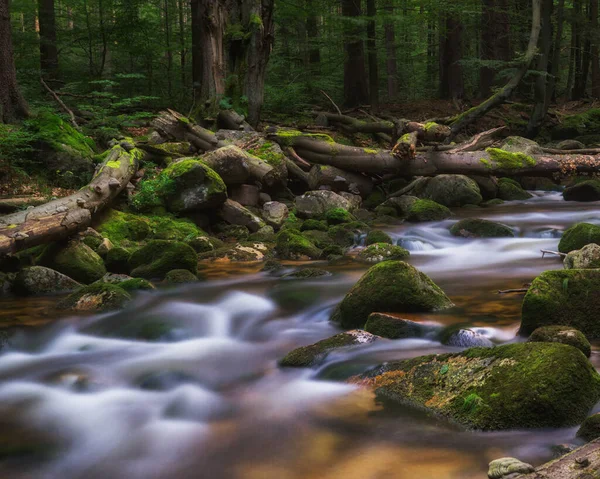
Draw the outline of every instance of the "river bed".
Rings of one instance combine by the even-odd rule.
[[[315,369],[281,370],[276,361],[294,348],[331,336],[339,331],[328,319],[332,309],[368,267],[354,262],[333,266],[311,263],[329,270],[333,276],[306,280],[275,278],[259,271],[261,265],[210,265],[203,271],[208,281],[150,293],[140,293],[125,310],[105,315],[67,316],[50,308],[57,298],[0,299],[0,320],[5,326],[20,327],[0,356],[0,451],[8,435],[22,438],[23,457],[0,462],[0,477],[47,479],[103,478],[320,479],[470,479],[486,477],[488,461],[505,455],[538,465],[553,457],[553,445],[576,444],[576,428],[488,433],[462,431],[453,425],[410,408],[382,409],[369,393],[341,380],[382,362],[432,353],[458,351],[432,340],[408,339],[357,346],[329,355],[325,364]],[[407,224],[385,228],[399,244],[411,250],[409,262],[429,275],[457,305],[444,313],[403,315],[410,319],[448,324],[465,322],[498,344],[517,340],[522,294],[497,294],[498,289],[520,288],[543,270],[563,268],[557,256],[542,257],[540,250],[556,250],[562,230],[580,221],[600,224],[600,205],[563,202],[560,193],[537,193],[534,199],[487,208],[459,209],[453,219],[435,223]],[[464,217],[483,217],[515,227],[516,238],[488,239],[453,238],[447,231],[454,221]],[[593,345],[592,362],[599,368],[598,345]],[[289,269],[307,266],[288,263]]]

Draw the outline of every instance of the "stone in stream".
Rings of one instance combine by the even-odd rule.
[[[363,327],[371,313],[379,311],[394,312],[427,312],[445,309],[453,306],[452,302],[436,284],[426,275],[407,263],[400,261],[385,261],[370,268],[353,287],[334,311],[331,320],[340,323],[342,327],[350,329]]]
[[[512,229],[506,225],[482,219],[471,218],[461,220],[453,225],[450,229],[450,233],[455,236],[470,237],[481,237],[485,238],[500,237],[514,237],[515,235]]]
[[[306,238],[297,230],[290,229],[280,231],[276,238],[276,245],[275,250],[278,256],[282,259],[298,260],[315,259],[319,259],[323,254],[322,250],[316,247],[311,241]]]
[[[332,209],[339,208],[350,210],[351,206],[350,202],[342,196],[332,191],[324,190],[318,190],[314,191],[307,191],[304,195],[296,197],[296,210],[300,216],[308,218],[316,218],[321,217],[328,211]]]
[[[436,329],[436,327],[401,318],[388,314],[375,312],[369,315],[368,319],[365,325],[365,330],[371,334],[389,339],[395,339],[418,338],[425,336],[430,331]]]
[[[282,226],[289,214],[288,207],[284,204],[279,202],[272,201],[264,203],[262,213],[263,219],[270,225],[275,228],[278,228]]]
[[[443,345],[463,348],[482,347],[493,347],[494,345],[490,340],[481,334],[460,325],[454,325],[446,328],[440,333],[440,341]]]
[[[401,260],[405,259],[410,255],[409,251],[399,246],[385,243],[376,243],[368,246],[360,252],[357,258],[360,261],[367,263],[372,263],[372,264],[390,260]]]
[[[50,268],[63,274],[78,282],[85,284],[89,284],[100,279],[107,272],[101,257],[88,246],[82,242],[76,240],[72,240],[67,242],[61,242],[53,243],[47,246],[41,256],[39,261],[40,265]]]
[[[416,406],[448,419],[469,429],[480,430],[496,430],[574,426],[581,422],[600,398],[600,376],[581,352],[572,346],[555,343],[519,343],[489,348],[472,348],[456,354],[431,355],[385,363],[360,376],[362,384],[371,388],[379,401]],[[359,378],[352,378],[352,382],[357,382]]]
[[[386,207],[391,207],[395,209],[397,216],[401,218],[405,218],[409,216],[410,209],[415,202],[420,200],[415,196],[404,195],[399,197],[393,197],[388,199],[379,206]]]
[[[185,269],[175,269],[168,272],[165,277],[165,282],[171,284],[178,284],[196,282],[198,281],[198,277],[196,275]]]
[[[534,467],[515,458],[509,457],[505,457],[491,461],[489,465],[488,476],[489,479],[510,479],[516,477],[514,475],[530,473],[534,471]]]
[[[589,358],[591,354],[591,345],[583,333],[577,329],[567,326],[546,326],[535,329],[527,341],[530,342],[555,342],[570,345],[580,350]]]
[[[586,180],[566,188],[563,193],[563,197],[565,201],[587,202],[591,202],[600,200],[600,181],[596,179]]]
[[[499,187],[498,194],[498,198],[507,201],[525,200],[529,199],[533,197],[533,195],[523,189],[521,185],[517,182],[509,178],[500,178],[498,181]]]
[[[33,266],[22,269],[16,276],[13,287],[15,293],[26,296],[71,291],[76,289],[82,285],[69,277],[52,269],[41,266]]]
[[[587,442],[589,442],[595,439],[600,438],[600,413],[596,413],[586,418],[580,427],[575,436],[582,438]]]
[[[568,253],[575,250],[579,250],[591,243],[600,244],[600,226],[589,223],[578,223],[566,230],[561,237],[558,247],[558,251],[562,253]]]
[[[563,262],[566,269],[595,269],[600,268],[600,246],[594,243],[584,246],[582,249],[569,252]]]
[[[424,178],[418,181],[413,188],[412,193],[418,197],[424,199],[428,199],[448,207],[458,207],[470,204],[477,205],[482,202],[482,197],[477,183],[468,177],[463,175],[441,174],[431,178]]]
[[[388,234],[381,230],[376,229],[369,232],[366,237],[365,241],[365,245],[368,246],[372,244],[379,243],[384,243],[393,244],[393,240]]]
[[[101,282],[97,282],[91,285],[82,287],[57,304],[58,309],[66,309],[76,311],[102,312],[122,308],[125,303],[131,299],[129,293],[119,286],[114,284]]]
[[[422,199],[412,203],[408,211],[407,220],[413,222],[440,221],[448,218],[453,215],[448,208],[432,200]]]
[[[283,367],[309,367],[317,365],[323,362],[329,353],[340,348],[362,344],[368,344],[375,341],[379,338],[365,331],[357,330],[351,330],[328,338],[311,345],[298,348],[292,351],[279,361],[279,365]]]
[[[223,219],[223,220],[232,225],[247,227],[249,231],[254,233],[267,224],[262,219],[240,204],[230,199],[227,199],[220,208],[218,212]]]
[[[540,326],[562,325],[577,329],[591,339],[600,339],[600,294],[600,269],[581,269],[579,270],[563,270],[547,271],[535,278],[523,300],[522,307],[522,319],[519,334],[527,336]]]
[[[182,242],[159,240],[153,240],[132,254],[129,261],[129,266],[131,269],[131,276],[149,279],[163,279],[168,272],[174,269],[186,269],[195,274],[197,272],[198,256],[194,250],[188,245]]]

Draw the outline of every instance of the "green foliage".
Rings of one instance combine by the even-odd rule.
[[[166,175],[157,175],[157,177],[145,179],[141,181],[137,192],[133,197],[131,201],[131,205],[134,210],[142,212],[145,211],[150,211],[154,208],[164,206],[162,198],[165,196],[175,193],[175,181]]]

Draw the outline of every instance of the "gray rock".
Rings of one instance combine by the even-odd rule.
[[[432,178],[424,178],[415,185],[412,193],[423,199],[429,199],[448,207],[459,207],[467,204],[478,205],[483,201],[479,188],[475,181],[463,175],[451,175],[446,174],[436,176]]]
[[[585,246],[581,249],[572,251],[568,253],[564,260],[564,266],[568,269],[593,269],[600,268],[600,246],[594,243],[592,243]]]
[[[532,140],[525,138],[517,136],[508,137],[501,143],[500,148],[505,151],[515,153],[522,153],[528,155],[532,155],[544,153],[542,149],[538,143]]]
[[[282,226],[289,214],[288,207],[284,204],[279,202],[273,201],[269,201],[263,205],[262,215],[267,224],[275,228],[278,228]]]
[[[488,478],[491,479],[507,479],[511,476],[513,477],[519,474],[525,474],[534,472],[534,467],[517,459],[509,457],[505,457],[493,461],[489,463]]]
[[[76,289],[81,286],[78,282],[67,276],[52,269],[41,266],[33,266],[24,269],[19,272],[15,278],[14,289],[17,294],[24,295],[33,295],[55,293],[69,291]]]
[[[328,211],[335,208],[342,208],[348,210],[350,209],[350,203],[347,199],[340,195],[331,191],[323,190],[319,190],[315,191],[308,191],[303,195],[296,198],[296,208],[299,215],[304,217],[311,218],[319,217],[323,215]]]
[[[229,224],[236,225],[246,226],[250,232],[256,232],[265,225],[264,221],[240,204],[228,198],[219,210],[220,217]]]
[[[478,347],[493,347],[494,345],[488,338],[470,329],[464,328],[457,328],[451,326],[441,333],[441,340],[442,344],[449,346],[465,348]]]

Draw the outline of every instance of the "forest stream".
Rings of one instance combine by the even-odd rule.
[[[333,276],[314,279],[277,278],[259,271],[260,265],[241,268],[215,263],[203,270],[208,281],[150,293],[142,292],[122,311],[92,316],[60,316],[48,308],[57,298],[3,299],[0,303],[0,318],[7,324],[33,326],[13,337],[9,348],[0,356],[0,417],[12,424],[0,434],[22,434],[27,458],[1,463],[0,476],[15,478],[140,478],[349,479],[369,478],[472,479],[486,477],[489,460],[508,455],[538,465],[552,458],[557,444],[577,444],[576,428],[495,432],[468,432],[409,407],[382,408],[368,392],[342,380],[385,361],[458,350],[428,339],[386,340],[333,352],[319,368],[290,370],[277,367],[277,361],[292,349],[330,336],[338,331],[328,320],[331,310],[368,267],[353,262],[326,267]],[[562,230],[577,222],[600,223],[599,205],[564,202],[560,193],[535,192],[536,198],[483,209],[462,208],[452,220],[423,224],[406,224],[386,229],[398,244],[412,251],[409,262],[428,274],[448,295],[457,306],[442,313],[404,315],[419,322],[466,323],[498,344],[514,341],[520,318],[521,294],[498,294],[498,289],[519,288],[543,271],[563,267],[555,255],[542,258],[540,249],[555,250]],[[449,235],[448,226],[471,213],[512,226],[517,233],[515,238],[465,240]],[[144,329],[155,341],[135,340]],[[592,362],[598,367],[597,355],[592,352]]]

